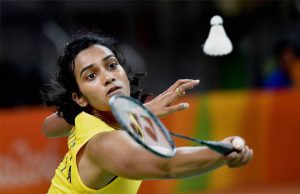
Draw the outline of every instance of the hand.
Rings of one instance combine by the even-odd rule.
[[[198,85],[200,81],[199,80],[185,79],[181,79],[179,80],[178,80],[164,92],[152,100],[144,104],[150,111],[156,115],[156,116],[161,117],[168,115],[174,112],[180,111],[188,108],[190,104],[186,103],[181,103],[173,105],[172,104],[178,97],[184,95],[186,90],[194,88],[194,86]]]
[[[237,150],[233,152],[225,157],[226,164],[231,168],[233,168],[241,166],[246,164],[251,161],[251,160],[253,156],[253,150],[248,147],[245,143],[245,140],[240,137],[234,136],[236,137],[230,137],[226,138],[221,142],[232,144],[235,150]]]

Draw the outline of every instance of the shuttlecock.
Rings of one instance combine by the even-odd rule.
[[[215,56],[220,56],[228,54],[233,50],[232,44],[225,31],[223,25],[223,19],[219,16],[217,15],[212,17],[211,22],[210,20],[211,28],[207,39],[205,42],[203,49],[204,53],[208,55]]]

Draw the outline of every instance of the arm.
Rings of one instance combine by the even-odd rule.
[[[67,136],[69,132],[73,126],[66,122],[64,118],[58,116],[57,112],[55,112],[47,117],[43,122],[41,128],[46,137],[62,137]]]
[[[186,147],[178,148],[175,156],[168,159],[157,156],[145,149],[137,143],[124,131],[116,131],[107,133],[94,137],[87,145],[84,157],[90,162],[89,168],[94,172],[101,172],[100,178],[102,175],[119,176],[131,179],[160,179],[181,178],[194,176],[202,174],[227,164],[231,167],[243,165],[250,161],[252,156],[252,150],[245,147],[240,153],[235,152],[225,157],[205,147]],[[232,138],[228,138],[223,141],[227,143],[232,142]],[[85,172],[84,168],[78,171]]]

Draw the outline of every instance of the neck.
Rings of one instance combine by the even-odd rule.
[[[101,111],[94,109],[91,112],[91,114],[99,118],[107,124],[112,127],[119,130],[120,126],[117,121],[113,115],[110,111]]]

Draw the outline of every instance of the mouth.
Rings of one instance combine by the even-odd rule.
[[[116,94],[118,94],[122,91],[119,90],[123,87],[118,86],[114,86],[108,90],[107,95],[108,96],[110,97]]]

